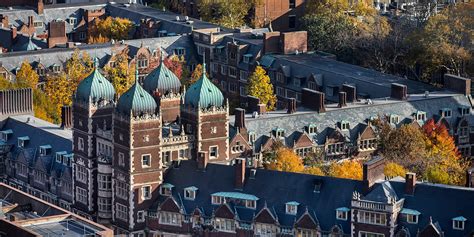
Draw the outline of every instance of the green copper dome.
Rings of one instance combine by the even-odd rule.
[[[175,93],[179,91],[181,86],[181,82],[173,72],[166,67],[162,57],[159,67],[155,68],[151,73],[147,75],[143,82],[143,86],[146,91],[153,93],[157,91],[161,94],[165,94],[171,92],[175,92]]]
[[[115,90],[112,84],[99,72],[98,67],[98,59],[95,59],[95,67],[92,73],[80,82],[77,88],[75,96],[76,100],[91,102],[97,102],[103,100],[109,101],[114,100]]]
[[[222,93],[219,88],[214,85],[206,76],[206,66],[204,62],[203,67],[203,72],[201,78],[196,82],[192,85],[190,87],[186,92],[185,97],[185,104],[189,106],[194,107],[208,108],[213,106],[217,107],[221,107],[224,102],[224,98]]]
[[[136,76],[134,85],[123,94],[119,99],[117,105],[117,111],[120,113],[130,115],[131,112],[135,116],[139,116],[145,114],[155,114],[157,107],[157,105],[153,97],[147,92],[143,88],[138,82],[138,71],[136,71]]]

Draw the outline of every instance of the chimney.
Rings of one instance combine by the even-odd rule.
[[[287,54],[306,53],[307,51],[307,32],[305,31],[295,31],[293,32],[286,32],[281,34],[281,41],[280,39],[281,45],[281,51],[283,54]]]
[[[416,175],[417,174],[408,172],[406,173],[405,182],[405,194],[410,195],[414,195],[416,183]]]
[[[3,28],[7,28],[9,27],[9,23],[8,16],[1,14],[0,15],[0,22],[3,26]]]
[[[346,101],[350,103],[355,102],[357,98],[356,97],[356,87],[351,85],[345,84],[343,84],[342,87],[342,91],[345,92],[346,92]]]
[[[34,23],[34,19],[33,16],[28,16],[28,27],[33,27]]]
[[[402,84],[396,83],[392,83],[391,86],[391,97],[395,99],[402,100],[407,100],[407,86]]]
[[[338,107],[340,108],[345,107],[347,106],[346,102],[347,98],[347,96],[346,92],[339,92],[339,102]]]
[[[245,110],[241,108],[236,108],[235,111],[235,117],[234,126],[240,129],[246,127],[245,124]]]
[[[363,180],[365,192],[368,192],[373,185],[374,185],[376,181],[385,179],[384,172],[385,160],[384,158],[379,156],[375,156],[375,157],[368,161],[363,164]]]
[[[38,0],[37,9],[37,14],[42,15],[44,12],[44,5],[43,0]]]
[[[66,33],[66,23],[63,21],[52,21],[49,23],[48,32],[48,40],[47,38],[48,43],[48,47],[51,48],[55,47],[57,45],[65,45],[69,42],[68,41]]]
[[[445,74],[444,77],[444,87],[445,87],[456,92],[461,93],[464,95],[470,95],[471,93],[471,79],[458,76],[450,74]]]
[[[61,111],[61,128],[65,129],[72,128],[73,123],[72,114],[72,110],[71,106],[62,106]]]
[[[474,167],[469,169],[466,172],[466,187],[474,188]]]
[[[11,40],[13,45],[13,41],[16,39],[17,35],[17,28],[13,26],[11,28]]]
[[[280,37],[280,32],[267,32],[263,34],[263,52],[264,54],[275,53],[279,53]]]
[[[257,111],[259,115],[262,115],[266,114],[266,105],[264,104],[258,104],[258,109]]]
[[[198,151],[198,157],[197,161],[198,169],[204,171],[206,169],[209,159],[209,157],[208,152],[204,151],[200,151],[199,153]]]
[[[302,88],[302,102],[304,106],[308,108],[316,111],[320,113],[321,113],[325,112],[325,103],[324,105],[325,99],[325,94],[322,92],[317,91],[306,88]]]
[[[288,98],[287,103],[288,103],[287,106],[287,112],[288,114],[292,114],[296,112],[296,99],[294,98]]]
[[[235,158],[235,166],[234,164],[235,170],[235,189],[243,190],[245,180],[245,176],[246,164],[245,159],[241,158],[237,158],[236,160]]]

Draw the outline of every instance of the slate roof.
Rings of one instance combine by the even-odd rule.
[[[311,215],[320,225],[322,231],[329,231],[334,225],[340,225],[346,234],[350,233],[350,221],[336,220],[336,209],[343,207],[350,208],[354,190],[363,194],[363,181],[309,175],[258,169],[254,178],[250,176],[249,168],[247,168],[245,185],[242,190],[234,190],[234,167],[226,165],[208,164],[206,171],[198,170],[195,161],[190,160],[181,162],[179,166],[169,169],[164,178],[164,182],[174,185],[173,190],[173,196],[182,206],[187,214],[192,214],[196,208],[202,210],[207,218],[211,217],[213,212],[220,206],[211,204],[211,194],[222,192],[228,193],[237,192],[258,197],[257,206],[255,210],[231,204],[232,209],[237,211],[240,220],[249,221],[266,206],[278,218],[278,222],[283,226],[292,227],[294,223],[307,209]],[[370,193],[360,199],[367,200],[378,199],[380,191],[391,196],[396,196],[398,200],[404,198],[404,208],[420,211],[419,224],[406,224],[400,217],[401,225],[409,229],[411,236],[416,236],[417,231],[423,229],[429,222],[430,217],[439,224],[440,228],[445,232],[445,236],[465,236],[474,229],[474,202],[474,189],[453,186],[424,183],[417,183],[414,196],[404,194],[405,183],[398,181],[383,181],[375,184]],[[467,219],[465,231],[452,230],[452,218],[463,216]],[[299,202],[297,216],[285,214],[285,202]],[[182,199],[184,189],[191,186],[198,188],[195,200]],[[320,192],[314,192],[314,182],[322,182]],[[158,202],[153,208],[157,208]]]
[[[256,134],[257,138],[261,136],[268,136],[273,129],[278,128],[285,130],[285,135],[289,135],[295,131],[304,131],[305,126],[312,124],[317,125],[317,133],[312,136],[313,140],[320,144],[324,144],[328,135],[335,129],[337,124],[344,120],[348,122],[350,127],[349,131],[342,131],[344,135],[348,137],[349,141],[356,139],[359,132],[363,131],[365,125],[358,125],[365,123],[369,118],[393,114],[400,116],[400,121],[413,118],[413,114],[419,111],[425,111],[428,119],[440,113],[440,109],[448,107],[452,109],[452,114],[451,118],[446,118],[450,124],[455,124],[461,116],[460,112],[458,108],[466,106],[471,106],[469,99],[465,96],[447,91],[432,92],[429,97],[425,99],[424,94],[411,94],[406,102],[389,98],[373,99],[373,104],[369,105],[363,101],[351,104],[343,108],[338,108],[336,104],[332,104],[326,105],[326,113],[319,113],[308,110],[303,107],[297,108],[297,112],[293,114],[287,114],[286,110],[282,111],[273,111],[253,119],[251,114],[246,114],[245,120],[247,130]],[[235,117],[230,115],[230,125],[234,124]],[[468,117],[473,117],[473,111]]]
[[[72,130],[65,130],[56,125],[29,115],[20,115],[7,118],[0,131],[11,130],[12,133],[6,143],[12,146],[12,159],[16,159],[19,154],[22,153],[26,156],[30,166],[34,166],[37,160],[40,158],[48,174],[52,173],[53,171],[59,176],[67,169],[72,169],[62,164],[55,163],[55,156],[56,152],[66,152],[68,155],[72,153]],[[28,136],[30,138],[26,148],[18,148],[18,137]],[[39,146],[50,145],[51,149],[50,155],[42,156],[39,155]]]

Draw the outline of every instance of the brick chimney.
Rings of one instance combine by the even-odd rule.
[[[9,27],[9,23],[8,16],[1,14],[0,15],[0,22],[3,26],[3,28],[7,28]]]
[[[391,97],[395,99],[402,100],[407,100],[407,86],[402,84],[396,83],[392,83],[391,86]]]
[[[339,95],[339,100],[338,107],[340,108],[345,107],[347,106],[346,102],[347,98],[347,96],[346,92],[340,92],[338,93]]]
[[[43,0],[38,0],[37,9],[37,14],[42,15],[44,12],[44,5]]]
[[[296,104],[296,99],[294,98],[288,98],[287,101],[287,112],[288,114],[292,114],[296,112],[297,102]]]
[[[16,39],[17,35],[17,28],[13,26],[11,28],[11,40],[13,45],[13,41]]]
[[[34,27],[34,17],[32,16],[28,16],[28,25],[29,29],[30,27]]]
[[[384,174],[385,160],[384,158],[379,156],[375,156],[370,160],[364,163],[363,166],[363,176],[364,188],[367,193],[373,185],[374,185],[376,181],[380,180],[384,180],[385,178]]]
[[[235,158],[235,166],[234,164],[235,170],[235,189],[237,189],[242,190],[244,186],[245,180],[245,176],[246,164],[245,159],[241,158],[237,158],[236,160]]]
[[[325,103],[324,105],[325,99],[325,94],[322,92],[317,91],[306,88],[302,88],[302,104],[306,107],[310,109],[314,110],[320,113],[325,112]]]
[[[450,74],[445,74],[444,77],[444,87],[448,89],[452,90],[456,92],[461,93],[464,95],[470,95],[471,93],[471,79],[458,76]]]
[[[241,108],[236,108],[235,111],[235,117],[234,126],[240,129],[244,128],[244,129],[246,128],[245,123],[245,110]]]
[[[266,105],[264,104],[258,104],[257,107],[258,105],[258,109],[257,111],[259,115],[263,115],[266,114]]]
[[[416,184],[416,175],[417,174],[408,172],[406,173],[405,182],[405,194],[410,195],[414,195]]]
[[[61,128],[65,129],[72,128],[73,123],[72,114],[72,110],[71,106],[62,106],[61,111]]]
[[[474,188],[474,167],[469,169],[466,172],[466,187]]]
[[[351,85],[345,84],[343,84],[342,87],[342,91],[346,93],[346,101],[350,103],[355,102],[357,97],[356,91],[356,87]]]
[[[279,53],[280,37],[280,32],[267,32],[263,34],[263,52],[264,54],[273,53]]]
[[[66,45],[68,41],[66,33],[66,23],[63,21],[52,21],[49,23],[48,32],[48,40],[47,38],[48,43],[48,47],[51,48],[55,47],[57,45]]]
[[[294,32],[286,32],[281,34],[281,52],[284,54],[307,53],[307,32],[305,31],[296,31]]]
[[[198,169],[204,171],[206,168],[209,161],[209,156],[208,152],[204,151],[200,151],[199,153],[198,151],[197,163]]]

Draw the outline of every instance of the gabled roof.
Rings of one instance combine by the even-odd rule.
[[[394,202],[398,201],[398,197],[395,191],[392,187],[390,183],[391,182],[385,181],[378,185],[365,196],[364,195],[363,200],[367,200],[377,202],[389,204],[393,204]]]

